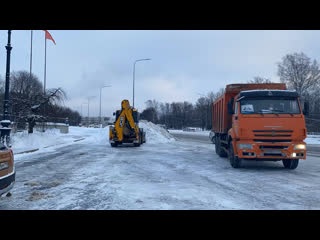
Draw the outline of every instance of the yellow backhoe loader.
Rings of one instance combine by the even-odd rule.
[[[142,128],[139,128],[139,114],[135,108],[131,107],[128,100],[123,100],[121,103],[121,110],[117,110],[113,115],[116,115],[114,125],[109,126],[109,141],[112,147],[116,147],[123,143],[133,143],[135,147],[140,145],[146,142],[145,133]]]

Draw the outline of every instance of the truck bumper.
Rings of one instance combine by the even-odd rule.
[[[252,142],[244,141],[246,142],[239,141],[237,144],[237,150],[238,148],[237,154],[239,158],[246,159],[251,160],[249,159],[256,160],[271,160],[275,161],[285,159],[306,159],[306,149],[302,150],[294,149],[295,146],[300,144],[305,145],[307,144],[304,142],[277,143],[264,143]],[[239,149],[239,143],[248,143],[252,145],[252,149]]]
[[[0,178],[0,196],[8,192],[13,188],[15,181],[15,169],[13,172],[5,176]]]

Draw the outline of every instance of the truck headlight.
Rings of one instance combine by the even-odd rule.
[[[0,171],[8,168],[9,166],[8,162],[1,162],[0,165]]]
[[[304,144],[298,144],[294,146],[294,150],[306,150],[306,145]]]
[[[238,147],[239,145],[239,149],[253,149],[252,144],[244,143],[239,143]]]

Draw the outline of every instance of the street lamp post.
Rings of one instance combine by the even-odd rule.
[[[135,85],[135,66],[137,62],[142,61],[147,61],[152,59],[147,58],[149,59],[139,59],[134,62],[133,71],[133,109],[134,107],[134,99]]]
[[[1,122],[1,142],[6,144],[8,147],[10,144],[10,134],[11,128],[9,127],[11,123],[10,121],[9,108],[9,94],[10,74],[10,56],[12,47],[11,46],[11,31],[13,30],[8,30],[8,42],[6,48],[7,52],[6,65],[6,70],[5,89],[4,101],[3,114],[3,119]]]
[[[99,118],[99,123],[101,126],[101,95],[102,89],[107,87],[111,87],[111,85],[106,85],[108,86],[104,86],[100,88],[100,103]]]
[[[81,106],[81,113],[83,117],[82,106],[84,104],[89,104],[87,103],[82,103]]]
[[[89,118],[89,111],[90,99],[94,98],[94,96],[89,96],[88,99],[88,104],[87,102],[88,106],[88,128],[89,126],[90,121]]]

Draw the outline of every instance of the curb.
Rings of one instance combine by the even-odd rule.
[[[14,153],[14,155],[18,155],[21,154],[34,152],[39,150],[39,148],[35,149],[34,149],[21,152],[18,153]]]

